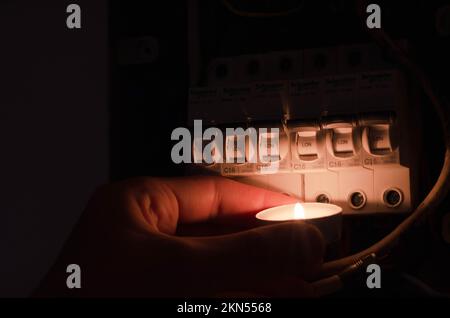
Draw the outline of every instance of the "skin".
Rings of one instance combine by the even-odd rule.
[[[233,233],[205,236],[182,236],[182,228],[197,224],[208,229],[216,227],[222,220],[235,219],[234,223],[255,220],[254,214],[269,207],[296,202],[292,197],[246,185],[222,177],[190,177],[186,178],[137,178],[103,186],[93,195],[77,225],[65,245],[58,259],[35,293],[36,297],[121,297],[246,296],[314,296],[314,292],[306,282],[321,266],[324,250],[323,238],[316,228],[300,221],[254,227],[251,221],[249,228]],[[73,263],[81,266],[81,289],[67,289],[66,284],[66,266]]]

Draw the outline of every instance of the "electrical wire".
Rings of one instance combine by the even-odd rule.
[[[418,66],[408,58],[405,52],[399,47],[394,42],[387,33],[380,29],[372,29],[370,32],[377,44],[391,51],[399,64],[407,70],[420,85],[424,92],[431,102],[439,118],[443,130],[445,146],[445,156],[443,165],[439,176],[433,187],[425,198],[409,216],[389,234],[381,240],[370,247],[358,253],[348,256],[344,258],[328,262],[323,264],[319,277],[335,276],[352,266],[352,264],[356,264],[369,255],[373,254],[378,258],[386,255],[404,233],[415,223],[434,211],[445,198],[450,188],[450,137],[448,116],[445,108],[433,90],[431,83]],[[362,0],[356,0],[361,17],[365,12],[361,9],[366,7],[366,1]],[[325,279],[319,281],[325,281]]]
[[[343,276],[347,277],[360,268],[369,261],[379,260],[386,256],[402,235],[414,224],[435,210],[447,195],[450,188],[450,137],[448,116],[444,106],[435,93],[429,80],[421,70],[413,61],[408,58],[406,53],[393,41],[387,33],[380,29],[372,29],[369,32],[379,46],[390,51],[399,64],[416,79],[430,101],[439,118],[444,133],[445,151],[445,156],[443,165],[439,176],[433,187],[425,198],[409,216],[389,234],[381,240],[368,248],[358,253],[336,260],[324,263],[318,276],[319,280],[313,283],[318,295],[325,295],[334,292],[343,286]],[[304,1],[298,6],[289,10],[274,12],[249,12],[240,10],[236,8],[227,0],[222,0],[222,2],[227,9],[235,15],[249,17],[269,17],[286,16],[300,11],[303,7]],[[364,22],[365,9],[369,3],[365,0],[355,0],[359,15]]]

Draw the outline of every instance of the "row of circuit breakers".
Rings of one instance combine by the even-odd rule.
[[[272,76],[261,81],[243,77],[235,77],[230,81],[216,77],[226,74],[240,74],[242,70],[226,71],[216,69],[224,67],[224,60],[213,60],[209,68],[208,86],[191,88],[189,99],[189,115],[191,123],[195,120],[202,120],[203,125],[223,128],[223,163],[202,163],[201,167],[209,172],[231,177],[242,182],[289,194],[307,202],[328,202],[340,205],[347,214],[394,212],[408,212],[411,207],[410,169],[401,163],[402,133],[403,107],[406,99],[403,77],[399,71],[378,63],[367,63],[367,65],[378,65],[377,69],[363,69],[358,66],[351,73],[348,68],[340,67],[348,73],[336,72],[337,66],[327,73],[320,71],[314,73],[309,65],[295,66],[295,74]],[[261,144],[270,145],[274,133],[270,128],[278,128],[278,148],[270,153],[270,162],[249,162],[249,148],[259,149]],[[256,140],[245,136],[245,151],[236,150],[239,137],[235,134],[227,136],[225,128],[254,127],[258,133],[255,145],[250,144]],[[280,69],[288,56],[294,59],[305,55],[300,52],[278,52]],[[367,46],[361,46],[361,55],[376,59]],[[201,155],[203,147],[199,149],[193,146],[193,157]],[[318,54],[331,54],[340,50],[319,50]],[[238,63],[225,65],[230,68],[243,66],[237,58]],[[308,50],[308,54],[314,56],[314,50]],[[310,70],[307,74],[299,69]]]

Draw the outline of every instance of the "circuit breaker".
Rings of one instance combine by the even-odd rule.
[[[205,125],[217,126],[223,129],[224,158],[217,163],[201,164],[204,169],[246,183],[289,194],[307,202],[328,202],[340,205],[346,214],[406,212],[411,209],[412,201],[410,179],[410,167],[402,161],[402,153],[406,153],[405,132],[402,122],[405,112],[406,96],[404,78],[401,72],[384,63],[377,49],[369,45],[354,45],[332,48],[279,52],[214,59],[208,67],[208,86],[191,88],[189,98],[189,122],[201,119]],[[262,162],[260,153],[256,154],[257,161],[249,161],[250,149],[266,149],[272,137],[270,130],[276,128],[279,147],[264,155],[270,156],[270,163]],[[243,140],[247,141],[245,151],[235,152],[238,136],[226,134],[225,127],[242,128]],[[349,55],[354,54],[355,50],[359,50],[371,68],[353,67]],[[257,138],[251,141],[244,132],[250,127],[257,132]],[[202,150],[193,149],[194,153]]]

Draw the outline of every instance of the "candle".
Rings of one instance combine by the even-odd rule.
[[[293,204],[285,205],[270,208],[262,211],[256,214],[256,218],[266,223],[287,221],[302,220],[317,227],[321,232],[327,243],[335,242],[340,239],[342,224],[342,208],[336,205],[321,203],[297,203]]]

